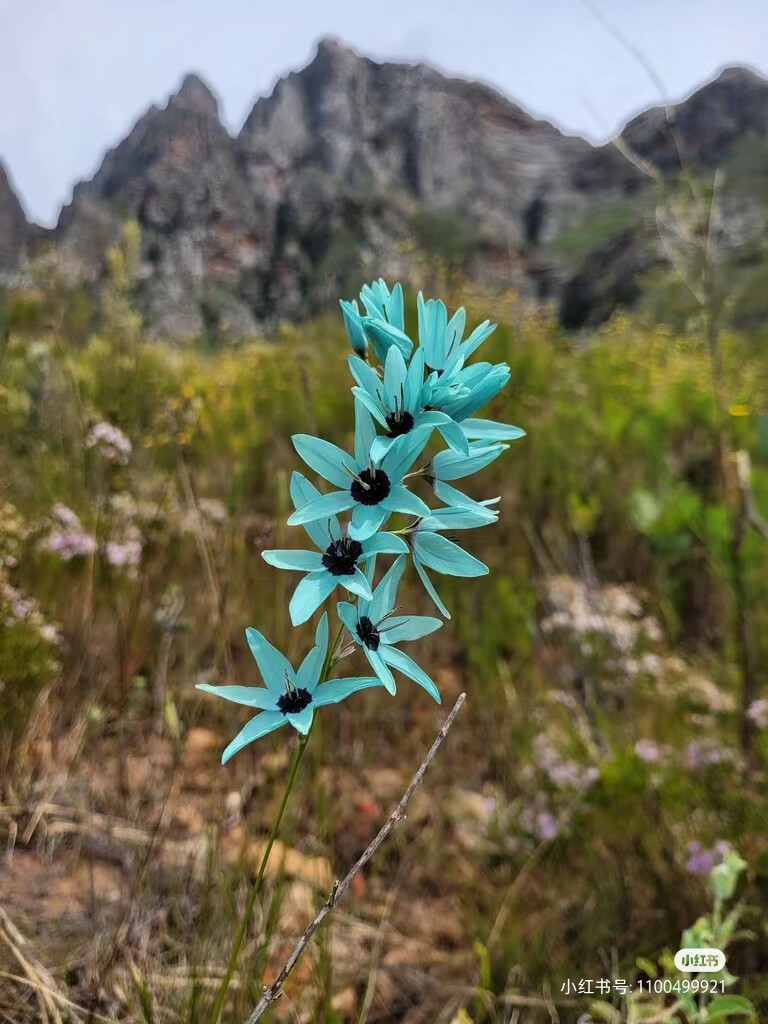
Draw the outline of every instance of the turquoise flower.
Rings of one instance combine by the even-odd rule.
[[[368,580],[359,567],[377,554],[400,554],[409,550],[401,538],[391,533],[378,533],[361,542],[349,537],[335,515],[322,522],[318,520],[304,524],[305,531],[321,551],[269,549],[262,552],[262,558],[269,564],[281,569],[308,572],[296,588],[289,604],[289,612],[293,626],[306,622],[339,584],[351,593],[364,598],[372,597]],[[290,493],[296,510],[321,497],[320,493],[301,473],[295,472],[291,476]]]
[[[413,349],[413,342],[402,330],[376,317],[369,316],[362,319],[362,323],[366,336],[370,338],[376,354],[381,363],[385,362],[387,354],[392,347],[397,348],[405,359],[409,359]]]
[[[288,525],[300,525],[327,518],[353,508],[348,534],[352,539],[362,542],[378,531],[393,512],[420,516],[429,515],[429,507],[403,484],[403,478],[426,446],[430,431],[425,429],[415,431],[404,437],[379,462],[370,457],[371,448],[376,436],[372,420],[366,409],[356,401],[355,453],[352,457],[332,443],[304,434],[294,435],[292,441],[297,452],[307,465],[332,484],[342,489],[318,497],[301,506],[288,519]]]
[[[404,307],[403,290],[400,282],[396,283],[391,291],[384,279],[380,278],[369,285],[364,285],[360,293],[360,298],[364,305],[369,316],[384,322],[400,331],[404,331]]]
[[[361,358],[366,359],[368,350],[368,340],[363,329],[362,321],[356,300],[348,301],[340,300],[340,304],[347,334],[352,348]]]
[[[450,507],[437,510],[411,527],[407,534],[415,568],[427,592],[445,618],[450,619],[450,614],[439,596],[426,572],[428,568],[445,575],[460,577],[476,577],[488,574],[488,567],[453,541],[442,535],[441,531],[470,529],[491,524],[497,520],[498,512],[490,507],[495,498],[472,508]]]
[[[479,362],[468,367],[459,374],[462,393],[450,397],[441,404],[441,410],[458,422],[463,422],[469,418],[503,389],[510,379],[510,370],[507,364],[502,363],[493,365]],[[520,428],[504,428],[516,431]]]
[[[450,450],[442,451],[435,456],[427,470],[423,474],[425,479],[432,487],[437,497],[447,505],[479,510],[487,508],[488,502],[477,502],[446,482],[464,478],[480,471],[501,455],[509,446],[501,443],[486,445],[481,441],[469,444],[469,454],[465,457]],[[491,501],[500,500],[496,498]]]
[[[376,437],[371,446],[371,458],[375,461],[382,459],[399,438],[426,427],[429,436],[436,427],[451,448],[465,455],[469,454],[467,438],[459,425],[442,411],[425,409],[422,404],[422,392],[424,373],[424,354],[418,349],[407,368],[400,350],[393,346],[387,354],[383,380],[363,361],[354,357],[349,358],[350,369],[359,386],[352,388],[353,393],[386,431],[386,435]]]
[[[466,340],[462,341],[464,331],[466,324],[466,313],[464,308],[460,307],[449,321],[445,304],[440,300],[425,300],[420,291],[417,298],[419,343],[424,353],[426,365],[429,373],[436,372],[442,374],[450,371],[459,361],[463,364],[492,333],[497,326],[486,320],[477,327]]]
[[[463,334],[466,322],[466,311],[460,307],[449,322],[445,305],[441,300],[425,300],[420,292],[418,296],[419,341],[425,360],[428,375],[423,387],[422,404],[426,407],[438,409],[460,423],[466,436],[471,439],[513,440],[525,435],[523,431],[514,426],[467,419],[500,391],[511,377],[508,364],[477,363],[467,367],[466,362],[497,327],[486,319],[463,341]]]
[[[392,695],[397,691],[392,669],[399,671],[420,685],[439,703],[441,699],[435,684],[411,658],[395,646],[399,642],[419,639],[441,628],[442,622],[435,617],[395,615],[395,603],[398,586],[406,564],[406,557],[400,556],[376,587],[370,600],[361,599],[356,606],[347,602],[337,603],[338,614],[356,644],[360,646],[378,678]]]
[[[340,304],[348,336],[353,349],[362,359],[367,359],[369,338],[379,360],[384,363],[389,348],[393,345],[399,349],[405,358],[409,358],[414,344],[404,333],[404,307],[402,286],[397,282],[391,292],[382,278],[361,289],[360,297],[368,316],[362,317],[356,300],[349,301],[341,300]]]
[[[289,723],[300,733],[306,735],[310,730],[315,708],[337,703],[359,690],[381,685],[379,677],[359,677],[331,680],[318,685],[326,661],[328,646],[328,616],[324,614],[317,628],[315,646],[308,654],[296,672],[284,655],[271,645],[260,632],[252,628],[246,630],[247,642],[261,672],[266,687],[227,685],[218,687],[198,683],[197,688],[228,700],[254,708],[260,709],[261,713],[252,718],[222,753],[222,764],[248,744]]]

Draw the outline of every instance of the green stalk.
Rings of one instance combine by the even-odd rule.
[[[211,1024],[218,1024],[228,990],[261,886],[267,865],[303,755],[312,731],[311,726],[309,732],[301,737],[277,815],[272,825],[257,877],[251,890],[248,900],[230,955],[225,975],[217,993],[211,1018]],[[321,675],[320,684],[327,680],[342,633],[343,627],[341,625],[325,661]]]
[[[251,890],[248,900],[230,955],[225,975],[216,997],[211,1019],[212,1024],[218,1024],[229,986],[261,886],[266,867],[303,755],[307,745],[309,733],[301,737],[299,745],[277,815],[272,825],[257,877]]]

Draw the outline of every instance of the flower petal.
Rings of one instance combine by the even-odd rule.
[[[450,450],[443,451],[435,456],[432,463],[435,477],[446,481],[459,479],[468,476],[485,468],[505,451],[508,446],[503,444],[484,445],[480,442],[469,446],[469,455],[465,456]]]
[[[344,468],[345,464],[358,471],[358,467],[353,465],[353,459],[345,452],[337,446],[329,442],[307,434],[297,434],[292,436],[292,441],[295,449],[304,462],[324,478],[339,488],[348,488],[350,481],[349,475]]]
[[[487,510],[487,506],[483,503],[476,501],[457,489],[437,479],[434,485],[434,491],[437,497],[448,506],[453,507],[458,507],[478,511],[482,516]],[[490,501],[499,501],[500,497],[496,497]]]
[[[289,612],[292,624],[297,626],[308,620],[334,589],[339,581],[339,577],[334,576],[324,569],[308,575],[300,581],[296,588],[289,604]]]
[[[380,628],[380,637],[382,642],[389,645],[419,639],[434,632],[442,626],[442,620],[429,616],[394,616],[386,620]]]
[[[338,602],[336,606],[338,616],[340,620],[352,636],[355,641],[360,642],[357,633],[357,629],[358,615],[356,606],[349,602]]]
[[[334,679],[320,685],[313,696],[313,706],[318,707],[338,703],[352,694],[361,690],[382,685],[377,677],[351,677],[344,679]]]
[[[488,567],[458,545],[437,533],[425,532],[415,534],[413,544],[419,559],[424,565],[446,575],[465,577],[475,577],[488,574]]]
[[[424,368],[425,362],[423,349],[418,348],[414,354],[409,364],[405,387],[406,410],[415,416],[420,409],[422,388],[424,380]]]
[[[363,360],[356,356],[349,356],[348,363],[352,375],[358,386],[374,400],[380,404],[382,388],[382,381],[370,365]]]
[[[363,549],[363,557],[367,559],[370,555],[383,553],[392,554],[407,553],[409,549],[405,541],[394,533],[382,532],[376,534],[362,543]]]
[[[400,282],[396,282],[392,289],[388,306],[388,310],[389,322],[400,330],[404,330],[404,302],[403,289]]]
[[[519,427],[488,420],[470,418],[463,421],[460,425],[467,438],[474,440],[512,441],[526,436],[526,432]]]
[[[445,361],[446,330],[447,324],[447,311],[444,303],[440,300],[424,300],[421,291],[417,299],[418,313],[419,344],[424,350],[426,364],[433,370],[442,369]]]
[[[398,438],[391,438],[385,435],[378,435],[372,443],[370,450],[370,456],[371,460],[374,464],[379,465],[397,439]]]
[[[466,312],[464,307],[459,307],[449,321],[446,328],[445,358],[447,359],[453,356],[457,351],[462,340],[466,324]]]
[[[366,580],[371,588],[373,588],[375,577],[377,559],[377,555],[373,555],[366,560],[364,572]]]
[[[445,405],[444,410],[455,419],[460,422],[471,416],[487,402],[498,394],[507,383],[510,377],[509,367],[504,364],[499,364],[491,369],[480,382],[473,386],[469,397]],[[468,369],[475,369],[476,364]]]
[[[438,689],[430,678],[407,654],[395,647],[384,646],[380,649],[383,660],[390,666],[403,673],[424,688],[433,698],[436,702],[441,703],[441,699]]]
[[[345,511],[352,507],[355,503],[348,487],[347,491],[336,491],[320,496],[297,509],[287,520],[288,525],[302,525],[310,522],[329,518],[339,512]]]
[[[390,694],[396,694],[396,685],[394,677],[378,652],[363,646],[363,650],[367,659],[374,670],[378,678]]]
[[[366,317],[363,321],[363,328],[373,344],[377,354],[384,363],[389,350],[393,346],[397,348],[405,359],[409,359],[413,348],[413,343],[407,335],[393,325],[371,317]]]
[[[404,326],[404,305],[402,285],[397,282],[391,291],[382,277],[377,280],[362,287],[360,297],[369,315],[389,323],[402,330]]]
[[[297,731],[304,735],[308,733],[312,723],[314,712],[313,702],[309,704],[299,712],[286,714],[286,718]]]
[[[214,686],[207,684],[196,684],[197,689],[236,703],[264,710],[276,708],[276,697],[275,692],[261,687],[254,687],[234,685]]]
[[[287,723],[287,717],[279,711],[266,711],[250,720],[224,750],[221,758],[222,764],[227,762],[230,758],[248,744],[262,737]]]
[[[296,679],[298,687],[306,689],[311,693],[317,686],[326,656],[328,645],[328,615],[324,613],[316,631],[316,644],[306,656],[297,672]]]
[[[385,366],[383,395],[385,407],[391,411],[404,408],[405,404],[404,394],[407,371],[405,361],[399,349],[394,346],[388,350]]]
[[[460,425],[449,419],[449,422],[438,425],[438,429],[446,442],[454,452],[464,456],[469,456],[470,451],[468,441]]]
[[[350,343],[354,351],[361,354],[365,354],[367,350],[367,339],[362,327],[362,320],[355,299],[350,302],[344,300],[340,300],[340,304],[342,311],[345,326]]]
[[[316,646],[322,648],[323,652],[323,658],[327,654],[329,637],[329,625],[327,613],[324,613],[319,622],[315,634],[315,642]]]
[[[348,529],[349,536],[354,539],[360,541],[366,540],[376,532],[388,516],[388,511],[382,504],[368,506],[359,503],[355,503],[354,511]]]
[[[475,328],[466,340],[460,346],[459,350],[464,359],[468,359],[474,352],[495,330],[497,325],[485,320]]]
[[[355,398],[355,421],[354,446],[355,458],[360,468],[370,465],[371,447],[376,437],[376,433],[370,413],[363,403]],[[348,478],[347,484],[351,483]]]
[[[488,507],[487,502],[480,502],[471,508],[457,507],[448,507],[435,510],[419,524],[418,531],[434,532],[444,530],[471,529],[489,525],[496,522],[498,518],[498,510]],[[488,499],[492,501],[496,499]]]
[[[429,506],[420,498],[401,484],[396,484],[391,487],[389,495],[381,501],[379,507],[389,512],[396,512],[421,517],[428,516],[430,512]]]
[[[374,416],[381,426],[387,427],[386,420],[379,401],[370,395],[363,389],[359,387],[353,387],[351,390],[356,400],[362,403],[367,410]]]
[[[416,556],[414,556],[413,561],[414,566],[427,592],[441,613],[446,619],[450,620],[451,616],[446,606],[445,606],[426,572]]]
[[[395,561],[375,589],[367,613],[371,619],[375,623],[382,619],[395,606],[397,590],[405,568],[407,559],[405,555],[400,555]]]
[[[319,520],[303,524],[306,532],[311,539],[319,548],[326,549],[330,540],[339,538],[341,534],[341,528],[337,518],[334,514],[325,522]],[[290,491],[295,510],[311,501],[322,496],[319,490],[299,472],[294,471],[291,476]]]
[[[263,679],[267,687],[274,692],[280,694],[284,693],[286,673],[293,682],[295,678],[293,667],[283,654],[270,644],[260,632],[252,627],[248,627],[245,632],[248,645],[256,661]]]
[[[343,575],[336,578],[337,582],[344,586],[349,592],[358,596],[365,600],[370,600],[372,596],[371,588],[368,580],[366,576],[359,568],[355,567],[355,572],[351,575]],[[369,560],[375,562],[375,555]]]
[[[392,483],[399,482],[425,448],[432,433],[432,427],[425,427],[412,429],[408,434],[399,437],[382,462],[382,466]]]
[[[267,563],[280,569],[310,572],[322,568],[322,556],[320,552],[293,550],[270,549],[261,552],[261,556]]]

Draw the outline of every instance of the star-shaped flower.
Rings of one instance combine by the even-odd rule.
[[[419,344],[424,353],[426,365],[429,373],[435,372],[442,374],[449,370],[459,359],[463,364],[493,332],[497,326],[486,320],[477,326],[466,340],[462,341],[464,331],[466,324],[466,310],[461,306],[449,321],[446,307],[442,300],[425,299],[420,291],[417,298],[418,318]]]
[[[445,618],[450,619],[450,614],[439,596],[426,572],[427,568],[446,575],[461,577],[476,577],[488,574],[488,567],[453,541],[443,536],[441,531],[470,529],[491,524],[497,520],[499,514],[487,504],[478,503],[478,508],[449,507],[437,510],[414,525],[407,534],[411,549],[414,566],[427,592]]]
[[[383,279],[379,279],[361,289],[360,298],[368,314],[364,319],[360,313],[357,301],[339,301],[351,347],[362,359],[367,359],[369,338],[379,360],[384,363],[389,348],[393,345],[401,350],[404,357],[409,358],[414,345],[404,332],[404,307],[402,286],[397,282],[391,292]]]
[[[350,538],[360,542],[372,536],[394,512],[419,516],[429,515],[429,507],[402,483],[405,475],[426,446],[431,430],[421,429],[411,433],[390,449],[380,462],[371,458],[371,448],[376,436],[371,416],[357,401],[354,452],[354,458],[332,443],[304,434],[294,435],[292,439],[296,451],[309,466],[331,483],[342,489],[311,500],[294,512],[288,520],[288,525],[300,525],[329,517],[353,508],[352,518],[348,530]]]
[[[359,566],[377,554],[400,554],[408,551],[407,545],[401,538],[391,533],[377,533],[361,542],[351,538],[341,526],[335,514],[324,521],[318,520],[304,524],[305,531],[321,551],[269,549],[262,552],[263,560],[277,568],[308,572],[296,588],[289,604],[290,617],[294,627],[306,621],[338,585],[345,587],[349,592],[364,598],[372,597],[369,583]],[[309,503],[323,496],[301,473],[294,472],[291,477],[290,492],[296,510]]]
[[[406,557],[400,556],[376,587],[370,600],[361,599],[356,606],[347,602],[338,603],[337,608],[339,616],[357,645],[361,647],[368,661],[382,683],[393,694],[397,691],[392,669],[398,670],[423,687],[439,703],[441,698],[436,686],[426,673],[407,655],[395,646],[400,642],[419,639],[441,628],[442,622],[435,617],[395,615],[395,604],[398,585],[406,564]]]
[[[477,502],[447,482],[467,477],[483,469],[498,457],[509,446],[501,443],[488,445],[481,441],[470,443],[468,456],[460,455],[450,450],[440,452],[433,459],[429,468],[423,473],[424,477],[432,487],[437,497],[447,505],[482,511],[487,509],[488,505],[500,499],[496,498],[483,502]]]
[[[296,672],[282,653],[272,646],[261,633],[252,628],[246,630],[247,643],[256,660],[266,687],[233,685],[217,686],[198,684],[197,688],[233,702],[260,709],[261,713],[252,718],[223,751],[222,764],[248,744],[289,723],[301,734],[309,733],[315,708],[337,703],[359,690],[381,685],[379,677],[358,677],[332,680],[318,684],[325,665],[328,647],[328,616],[324,614],[317,628],[315,644]]]
[[[400,350],[392,346],[387,354],[383,381],[365,362],[352,356],[348,364],[359,386],[353,388],[353,393],[386,431],[386,435],[376,437],[371,447],[371,457],[375,460],[382,459],[399,438],[419,429],[427,429],[430,435],[436,427],[450,447],[466,456],[469,452],[467,439],[462,429],[449,415],[438,410],[425,408],[422,402],[422,393],[424,378],[424,355],[421,349],[417,350],[407,368]]]

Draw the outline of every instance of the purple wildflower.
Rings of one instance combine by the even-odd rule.
[[[758,729],[768,729],[768,698],[764,698],[752,702],[747,710],[747,715]]]
[[[87,448],[96,448],[99,454],[105,461],[126,465],[130,459],[132,452],[132,444],[126,435],[114,425],[102,420],[92,427],[86,439],[85,444]]]

